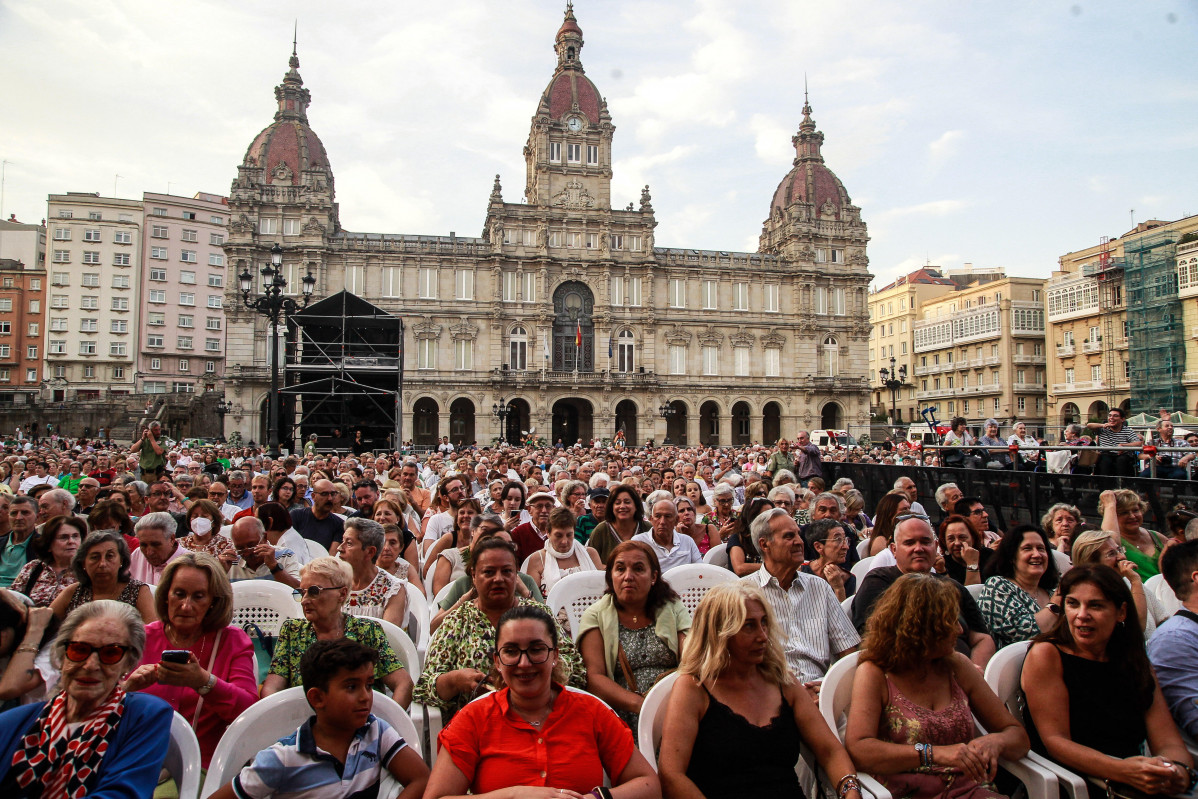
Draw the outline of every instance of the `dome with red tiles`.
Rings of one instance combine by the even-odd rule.
[[[797,151],[792,168],[777,187],[771,203],[771,216],[797,203],[814,206],[819,217],[837,218],[845,207],[850,205],[851,201],[840,179],[825,164],[820,150],[824,135],[816,130],[814,121],[810,118],[811,108],[805,104],[803,111],[804,116],[799,132],[791,139]]]
[[[310,101],[310,94],[298,72],[299,62],[294,50],[289,63],[290,68],[281,84],[275,90],[278,107],[273,122],[257,135],[245,153],[244,165],[264,168],[266,183],[301,185],[303,171],[322,170],[331,173],[331,167],[324,145],[308,124],[306,111]]]
[[[580,53],[583,46],[583,34],[569,2],[565,14],[565,18],[555,37],[554,48],[558,57],[558,64],[554,75],[541,98],[539,109],[553,119],[560,119],[573,110],[586,117],[591,125],[598,125],[603,104],[602,96],[592,81],[586,76],[580,60]]]

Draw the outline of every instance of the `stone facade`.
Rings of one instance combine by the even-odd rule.
[[[448,435],[455,442],[489,442],[501,432],[491,407],[502,398],[513,408],[505,433],[509,439],[533,428],[548,439],[611,438],[622,428],[629,444],[656,441],[733,444],[767,440],[815,427],[866,428],[869,414],[866,226],[838,178],[822,163],[822,138],[805,103],[793,168],[775,191],[756,254],[657,247],[653,201],[646,185],[637,204],[611,206],[612,145],[615,129],[604,99],[581,67],[582,32],[569,9],[554,41],[557,66],[536,107],[525,149],[526,171],[523,202],[507,202],[497,175],[480,237],[359,234],[341,229],[330,159],[306,120],[310,96],[300,77],[297,56],[276,92],[279,111],[248,149],[231,189],[226,310],[229,331],[225,391],[234,408],[226,418],[226,433],[263,441],[269,381],[266,321],[243,307],[235,276],[247,267],[255,275],[276,242],[282,246],[286,292],[297,295],[305,273],[316,278],[314,299],[332,298],[343,290],[404,321],[400,436],[420,444]],[[327,433],[310,423],[314,396],[297,402],[298,434]],[[339,424],[379,428],[365,432],[376,441],[387,433],[383,425],[346,414]],[[288,446],[288,403],[283,400],[283,442]],[[301,371],[288,364],[286,382],[294,385]],[[658,412],[666,403],[676,411],[667,423]]]

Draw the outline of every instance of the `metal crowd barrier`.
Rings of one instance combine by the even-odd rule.
[[[1137,457],[1142,454],[1149,455],[1148,464],[1151,478],[1156,478],[1157,464],[1155,456],[1159,454],[1178,453],[1183,454],[1198,454],[1198,450],[1190,447],[1158,447],[1152,444],[1128,446],[1068,445],[1061,444],[1035,447],[1010,444],[1003,448],[975,443],[971,445],[923,445],[920,451],[920,462],[924,463],[924,454],[928,451],[956,451],[992,453],[999,450],[1005,450],[1014,460],[1018,452],[1035,451],[1039,452],[1074,451],[1134,453]],[[1192,479],[1192,471],[1188,471],[1189,475]]]

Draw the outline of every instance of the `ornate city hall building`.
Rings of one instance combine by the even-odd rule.
[[[286,292],[301,300],[304,275],[316,278],[312,300],[280,333],[282,446],[296,447],[311,434],[349,439],[357,429],[376,448],[393,446],[394,438],[428,445],[447,435],[454,444],[520,439],[530,430],[550,441],[614,439],[621,430],[627,443],[743,444],[793,436],[799,429],[865,427],[869,414],[866,226],[840,180],[823,164],[822,137],[805,102],[792,167],[771,197],[756,254],[659,246],[649,186],[635,205],[611,206],[614,125],[603,96],[582,69],[583,33],[569,7],[554,40],[556,67],[536,106],[524,151],[526,170],[522,202],[505,201],[500,175],[495,177],[480,237],[353,233],[341,227],[330,159],[306,116],[311,97],[299,74],[295,52],[277,95],[275,120],[252,140],[230,190],[225,395],[233,408],[225,417],[226,435],[265,441],[272,349],[266,318],[243,307],[237,276],[249,269],[257,293],[274,244],[281,246]],[[503,429],[492,408],[502,400],[509,410]]]

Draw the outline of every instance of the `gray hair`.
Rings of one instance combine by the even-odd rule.
[[[129,568],[131,563],[131,556],[128,545],[121,533],[114,529],[103,529],[90,532],[84,539],[72,560],[71,565],[72,572],[83,587],[91,588],[91,580],[84,567],[88,553],[94,547],[107,542],[112,542],[116,546],[120,563],[120,567],[117,578],[118,582],[127,582],[130,578]],[[18,497],[18,499],[29,499],[26,497]]]
[[[1077,436],[1081,436],[1083,430],[1081,425],[1076,423],[1072,423],[1066,426],[1065,431],[1066,435],[1072,434]]]
[[[904,490],[903,485],[904,481],[912,479],[908,476],[904,475],[897,478],[892,486],[892,490]]]
[[[848,478],[839,478],[834,483],[832,487],[833,492],[848,488],[852,488],[854,485],[852,480]]]
[[[1041,519],[1041,528],[1050,538],[1053,535],[1051,527],[1053,519],[1058,512],[1065,511],[1074,517],[1075,521],[1080,525],[1084,520],[1079,508],[1073,505],[1065,503],[1056,503],[1050,507]]]
[[[657,489],[649,494],[645,499],[645,506],[651,514],[653,505],[657,502],[663,500],[673,500],[672,492],[661,489]]]
[[[226,480],[231,481],[236,479],[245,480],[245,473],[240,470],[231,470],[227,476]]]
[[[589,481],[590,488],[596,488],[609,485],[613,479],[605,471],[596,471],[591,477]]]
[[[828,500],[834,500],[838,503],[839,511],[843,516],[846,510],[846,506],[844,498],[837,494],[827,491],[825,491],[815,497],[814,503],[817,505],[821,502]]]
[[[373,520],[359,517],[345,519],[344,526],[345,530],[354,529],[363,548],[374,547],[377,555],[382,548],[385,537],[383,525]]]
[[[795,494],[789,485],[776,485],[769,493],[767,498],[773,500],[778,497],[787,497],[792,503],[795,499]]]
[[[137,492],[140,497],[144,498],[147,496],[149,488],[147,483],[143,481],[137,480],[129,482],[124,486],[127,488],[131,488]]]
[[[785,469],[780,469],[773,478],[775,485],[782,485],[788,483],[797,483],[797,479],[795,475],[792,471]]]
[[[764,553],[759,541],[766,538],[772,538],[773,533],[771,525],[772,519],[780,517],[790,518],[788,512],[782,508],[771,508],[760,513],[753,521],[750,526],[750,540],[759,554]]]
[[[167,512],[151,512],[140,517],[134,527],[134,533],[135,535],[142,530],[147,529],[160,529],[164,531],[168,538],[172,538],[176,535],[177,527],[177,522],[171,513]]]
[[[43,493],[42,496],[47,498],[54,502],[65,504],[68,513],[74,509],[76,502],[75,496],[65,489],[55,488]]]
[[[67,645],[74,637],[79,627],[85,622],[100,618],[110,618],[120,622],[125,626],[130,648],[126,653],[122,672],[130,669],[140,661],[145,650],[146,636],[145,623],[141,616],[131,605],[114,600],[105,600],[101,599],[84,603],[70,613],[62,623],[54,642],[51,654],[51,663],[61,671]]]
[[[951,482],[942,484],[936,489],[934,497],[937,504],[942,508],[943,508],[949,489],[955,489],[960,490],[956,483]]]
[[[472,517],[470,521],[470,529],[472,532],[485,523],[492,524],[502,528],[506,525],[500,516],[490,511],[485,511]]]
[[[713,498],[724,496],[728,496],[735,497],[735,492],[732,486],[727,483],[721,483],[716,485],[713,491]]]

